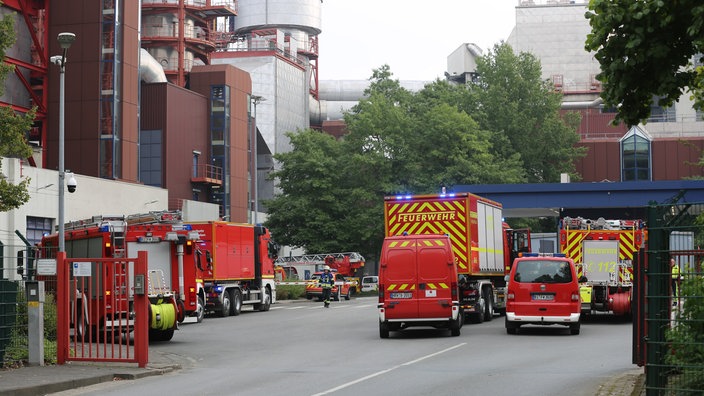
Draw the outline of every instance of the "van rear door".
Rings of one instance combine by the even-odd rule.
[[[429,239],[425,237],[418,240],[417,258],[418,288],[417,296],[418,300],[419,318],[447,318],[452,316],[452,286],[457,277],[454,263],[452,259],[448,238]]]
[[[447,237],[436,235],[420,235],[416,237],[395,237],[387,238],[385,249],[386,256],[381,269],[380,282],[384,287],[385,299],[387,303],[386,320],[403,319],[448,318],[452,317],[452,285],[456,280],[456,275],[450,243]]]
[[[418,318],[417,284],[417,263],[415,242],[411,239],[386,238],[384,251],[386,256],[381,258],[383,264],[380,269],[380,284],[384,289],[379,291],[384,293],[387,304],[386,315],[386,320],[413,318]]]

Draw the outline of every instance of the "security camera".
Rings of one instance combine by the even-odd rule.
[[[76,190],[77,186],[77,182],[72,172],[67,172],[66,175],[67,182],[66,183],[69,193],[74,193]]]
[[[53,64],[61,66],[62,57],[61,55],[50,56],[50,62]]]

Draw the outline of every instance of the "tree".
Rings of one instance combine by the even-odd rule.
[[[680,0],[676,1],[656,0],[638,1],[616,0],[591,0],[585,17],[589,20],[592,30],[585,43],[586,50],[595,52],[595,57],[601,65],[601,72],[597,77],[603,84],[602,97],[606,106],[616,107],[618,112],[615,121],[622,121],[629,125],[636,125],[649,117],[654,96],[658,98],[658,105],[665,107],[670,106],[681,97],[685,90],[689,90],[694,101],[694,108],[704,109],[704,71],[701,54],[704,50],[704,4],[699,0]]]
[[[561,173],[569,173],[575,180],[579,176],[576,172],[575,161],[584,155],[585,149],[578,147],[579,136],[576,132],[581,117],[576,113],[560,114],[562,95],[556,92],[551,84],[541,78],[542,72],[540,62],[534,55],[523,52],[516,55],[510,45],[503,43],[494,46],[493,50],[486,55],[477,59],[477,72],[481,79],[476,83],[468,84],[471,98],[465,101],[469,106],[465,111],[480,123],[481,128],[493,132],[493,154],[507,159],[518,153],[527,176],[527,182],[534,183],[559,182]]]
[[[25,140],[24,135],[30,128],[34,120],[35,109],[23,115],[16,114],[11,107],[0,106],[0,160],[4,157],[26,158],[32,155],[32,150]],[[2,165],[0,161],[0,213],[20,207],[30,199],[27,188],[30,180],[26,178],[17,184],[10,183],[2,172]],[[4,82],[8,74],[13,70],[14,66],[5,63],[5,51],[15,40],[14,25],[12,15],[8,13],[0,21],[0,97],[4,92]]]

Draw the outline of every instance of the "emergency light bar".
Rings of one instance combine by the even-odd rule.
[[[532,252],[528,253],[523,253],[523,257],[566,257],[566,253],[543,253]]]

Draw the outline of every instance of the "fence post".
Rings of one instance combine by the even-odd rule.
[[[142,275],[145,283],[142,285],[143,294],[134,293],[134,299],[135,319],[134,324],[135,346],[135,356],[138,363],[139,367],[146,367],[148,360],[149,327],[148,308],[149,301],[148,296],[148,286],[146,283],[148,281],[147,268],[148,257],[146,251],[138,251],[138,255],[135,267],[134,276]]]
[[[663,217],[658,215],[660,211],[656,205],[650,205],[648,209],[648,223],[649,227],[648,234],[649,245],[647,283],[647,301],[648,329],[646,371],[646,395],[658,395],[661,389],[665,388],[667,381],[666,371],[663,366],[668,348],[665,343],[665,331],[669,324],[670,316],[669,282],[670,274],[668,265],[667,236]]]
[[[69,293],[68,289],[69,285],[69,266],[66,265],[66,252],[57,252],[56,259],[57,278],[56,295],[57,323],[57,364],[64,365],[68,357],[69,345]]]

